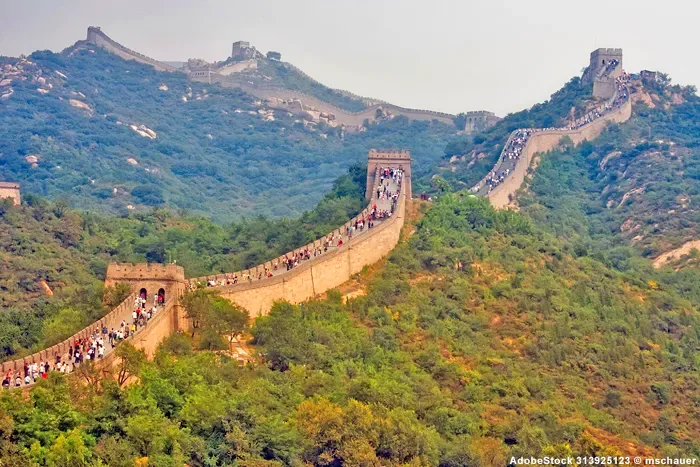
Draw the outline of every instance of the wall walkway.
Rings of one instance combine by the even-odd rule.
[[[163,71],[174,71],[178,70],[174,67],[146,56],[130,49],[118,43],[102,32],[100,27],[88,27],[87,40],[108,51],[117,55],[126,60],[134,60],[145,64],[152,65],[156,70]]]
[[[488,197],[493,206],[500,209],[512,205],[516,192],[524,182],[528,171],[538,153],[545,153],[557,147],[563,137],[569,137],[575,145],[598,137],[609,124],[625,122],[630,118],[632,109],[630,95],[626,85],[622,85],[622,95],[615,91],[609,101],[593,110],[601,115],[600,116],[580,126],[572,125],[576,128],[566,129],[517,129],[511,133],[493,169],[472,188],[473,193]],[[521,137],[525,132],[529,135],[518,159],[514,160],[506,158],[506,154],[513,149],[512,142]],[[488,187],[490,177],[506,174],[505,179],[493,188]]]
[[[358,221],[369,219],[370,212],[375,204],[379,210],[389,210],[391,202],[377,199],[377,190],[380,186],[379,166],[369,178],[374,182],[368,205],[362,212],[339,228],[323,237],[272,260],[250,269],[229,273],[205,276],[188,280],[190,286],[212,282],[217,285],[209,288],[217,290],[225,297],[247,309],[252,317],[267,314],[275,300],[285,300],[295,304],[305,301],[340,285],[361,271],[363,267],[372,264],[388,254],[399,241],[399,235],[404,223],[405,202],[411,195],[410,169],[404,172],[404,178],[400,187],[391,184],[388,189],[393,192],[400,188],[398,200],[392,216],[374,221],[374,228],[355,232],[350,239],[347,230]],[[291,257],[307,249],[313,256],[290,271],[283,269],[282,261],[285,257]],[[331,246],[324,252],[324,246],[330,238],[344,240],[341,246]],[[232,277],[238,277],[239,283],[229,284]],[[265,277],[268,271],[272,273],[272,277]],[[321,250],[319,256],[312,253]],[[273,268],[276,262],[279,269]]]
[[[378,166],[372,178],[375,182],[368,207],[341,227],[330,233],[336,239],[343,238],[343,245],[330,247],[327,251],[301,263],[291,270],[280,270],[271,277],[258,278],[265,270],[273,270],[272,260],[254,268],[235,273],[214,275],[191,279],[186,283],[190,286],[212,280],[219,282],[236,274],[241,278],[248,275],[250,279],[234,285],[220,285],[211,288],[247,309],[252,317],[266,314],[276,300],[286,300],[292,303],[300,303],[340,285],[365,267],[386,256],[397,243],[404,223],[405,204],[411,195],[410,166],[400,186],[390,184],[389,191],[400,190],[392,215],[374,222],[374,227],[355,232],[350,238],[346,229],[360,220],[368,220],[373,206],[381,210],[389,210],[393,204],[390,200],[377,199],[376,191],[381,186]],[[150,320],[127,340],[151,356],[164,338],[176,332],[184,330],[183,312],[178,300],[185,286],[180,279],[182,269],[173,265],[109,265],[107,282],[125,280],[133,285],[135,291],[110,313],[60,343],[25,357],[0,364],[2,375],[24,373],[25,364],[49,361],[53,369],[58,356],[64,362],[68,362],[68,351],[76,340],[88,340],[106,328],[110,330],[120,328],[122,321],[131,326],[134,300],[141,287],[147,288],[150,294],[162,287],[166,289],[166,302]],[[323,249],[327,236],[294,251]],[[97,363],[108,364],[113,360],[112,349],[105,336],[105,357]]]

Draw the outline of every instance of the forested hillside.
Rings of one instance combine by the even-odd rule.
[[[341,225],[361,210],[364,202],[366,167],[354,165],[348,174],[337,179],[331,192],[312,210],[297,218],[271,220],[262,216],[253,217],[221,226],[205,218],[173,213],[162,208],[123,217],[107,216],[70,210],[63,201],[50,202],[35,196],[26,196],[22,206],[14,208],[8,200],[0,203],[0,349],[0,359],[36,346],[52,345],[100,317],[124,298],[124,290],[105,290],[102,286],[107,265],[112,262],[153,263],[176,262],[184,268],[189,278],[212,273],[230,272],[253,266],[317,239]],[[48,297],[41,281],[55,293]]]
[[[665,77],[663,83],[633,83],[635,100],[633,119],[623,125],[613,127],[599,138],[576,148],[568,147],[543,157],[534,176],[529,190],[521,196],[520,205],[525,213],[537,220],[554,226],[558,233],[574,240],[586,251],[614,249],[621,262],[640,254],[653,259],[686,243],[700,239],[700,225],[698,221],[700,184],[700,127],[700,100],[692,87],[671,86]],[[694,258],[686,258],[684,263],[697,264]]]
[[[251,82],[268,86],[276,86],[305,93],[343,109],[353,112],[363,111],[367,106],[362,100],[346,95],[340,91],[329,88],[307,76],[291,65],[280,61],[260,59],[256,70],[248,70],[236,75],[236,79],[244,82]]]
[[[152,207],[183,208],[221,222],[259,214],[276,217],[296,216],[315,205],[331,188],[333,181],[355,163],[363,161],[370,148],[407,148],[413,153],[417,174],[426,174],[442,155],[443,148],[456,131],[454,126],[428,122],[409,122],[405,117],[370,126],[366,132],[350,135],[321,123],[313,129],[289,114],[266,108],[265,104],[237,90],[190,81],[181,73],[155,72],[151,66],[123,60],[98,48],[81,45],[60,53],[36,52],[25,61],[0,57],[0,69],[10,82],[4,80],[0,100],[0,180],[21,182],[23,190],[52,199],[64,199],[74,207],[118,214]]]
[[[29,400],[5,391],[0,400],[4,428],[0,454],[14,461],[59,458],[71,465],[88,465],[99,460],[108,465],[132,465],[136,457],[151,465],[397,465],[504,466],[512,456],[652,456],[691,457],[700,455],[698,388],[700,329],[697,293],[686,293],[654,271],[619,271],[593,256],[576,255],[572,244],[556,237],[521,214],[495,211],[484,201],[459,194],[443,197],[417,225],[417,232],[393,252],[385,267],[369,282],[367,295],[343,304],[338,294],[299,306],[278,304],[269,316],[257,320],[252,330],[253,342],[264,357],[258,365],[246,367],[211,353],[192,353],[192,342],[182,334],[171,337],[153,362],[145,362],[126,348],[128,370],[139,376],[137,383],[124,386],[92,376],[72,385],[57,375],[41,383]]]

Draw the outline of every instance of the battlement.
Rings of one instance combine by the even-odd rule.
[[[13,200],[13,205],[17,206],[21,204],[20,188],[20,183],[10,182],[0,182],[0,199],[9,198]]]
[[[410,152],[406,150],[400,150],[396,149],[390,150],[383,150],[371,149],[368,154],[368,160],[379,159],[386,159],[410,161]]]
[[[116,263],[108,264],[106,276],[106,282],[123,282],[146,279],[151,280],[162,280],[169,281],[184,282],[184,271],[183,267],[172,264],[156,264],[152,263],[142,264]]]
[[[592,58],[598,55],[604,54],[611,55],[617,55],[622,56],[622,48],[599,48],[590,53],[590,57]]]
[[[490,117],[488,116],[494,117],[496,113],[492,112],[483,110],[478,110],[480,111],[468,111],[464,114],[467,116],[479,116]]]

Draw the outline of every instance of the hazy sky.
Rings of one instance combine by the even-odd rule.
[[[102,26],[102,30],[119,43],[159,60],[182,60],[197,57],[212,61],[228,58],[233,40],[248,40],[261,51],[278,50],[285,61],[295,64],[326,85],[385,100],[403,106],[453,112],[486,109],[501,115],[528,107],[547,98],[588,64],[589,53],[597,47],[621,47],[624,51],[623,67],[630,72],[646,69],[665,71],[679,84],[700,84],[700,62],[695,60],[700,7],[688,0],[649,1],[591,0],[484,0],[476,1],[360,0],[350,1],[322,0],[197,0],[113,0],[0,0],[0,55],[14,56],[40,49],[59,51],[85,36],[88,25]]]

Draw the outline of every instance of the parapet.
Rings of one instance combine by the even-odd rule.
[[[368,154],[368,159],[389,159],[404,160],[411,161],[410,152],[406,150],[400,150],[396,149],[392,150],[383,150],[371,149]]]
[[[118,263],[108,264],[106,276],[106,281],[112,281],[117,282],[131,280],[153,280],[184,281],[184,267],[173,264],[160,264],[148,263],[140,264]]]
[[[487,116],[495,117],[495,113],[490,111],[481,110],[479,111],[468,111],[464,114],[467,116],[482,116],[489,117]]]
[[[622,49],[620,48],[599,48],[590,53],[590,57],[593,58],[597,56],[602,54],[609,55],[617,55],[622,56]]]

